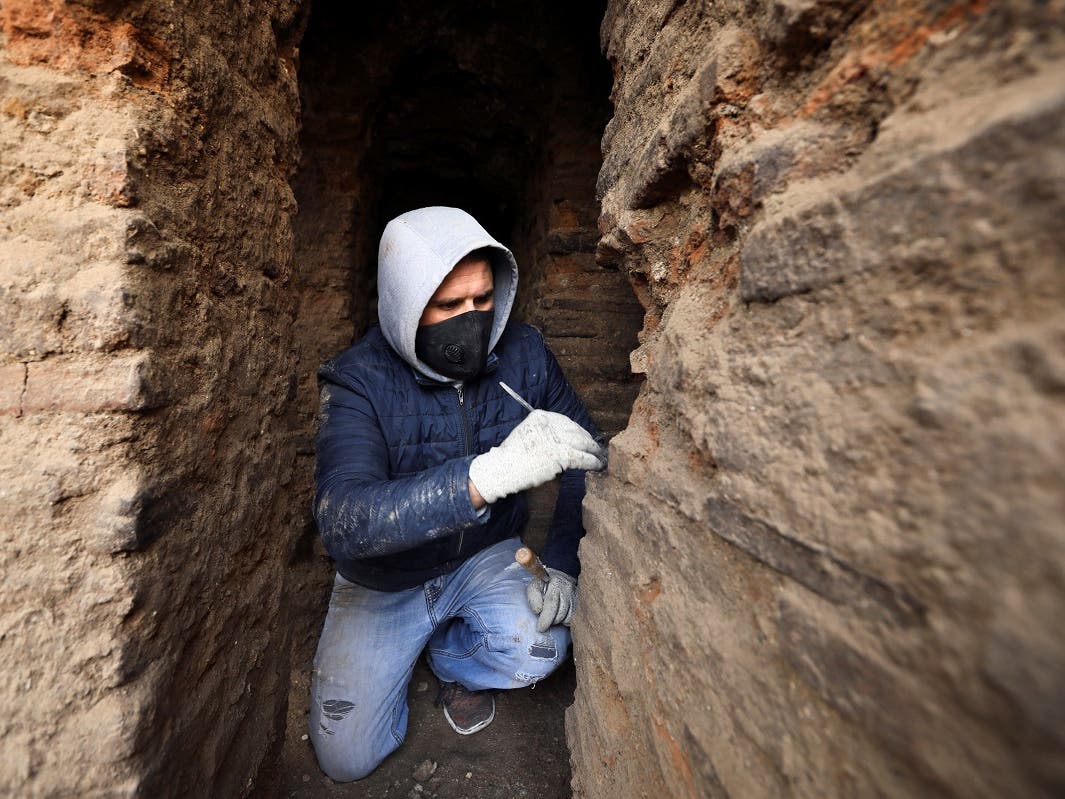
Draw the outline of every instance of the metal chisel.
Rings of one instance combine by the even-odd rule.
[[[535,409],[527,402],[515,391],[503,381],[499,381],[499,384],[506,393],[524,407],[524,408],[531,412]]]

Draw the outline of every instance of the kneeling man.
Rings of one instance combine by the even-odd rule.
[[[321,768],[334,780],[362,779],[403,742],[408,722],[407,690],[417,658],[424,649],[440,685],[440,701],[449,724],[460,734],[472,734],[494,719],[493,690],[529,686],[551,673],[566,657],[570,648],[569,622],[574,609],[585,470],[604,469],[606,456],[598,433],[536,328],[508,320],[517,288],[518,268],[512,255],[463,210],[433,206],[405,213],[388,223],[380,242],[378,276],[380,325],[319,370],[321,389],[314,508],[320,534],[338,569],[315,660],[309,731]],[[513,560],[528,513],[523,492],[562,473],[561,486],[543,558],[550,580],[531,578]],[[505,393],[502,381],[534,408],[531,412]]]

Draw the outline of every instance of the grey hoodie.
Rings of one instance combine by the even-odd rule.
[[[489,248],[494,280],[494,322],[489,344],[489,353],[494,348],[503,332],[512,309],[517,289],[518,269],[512,252],[490,236],[472,216],[460,209],[441,206],[433,206],[410,211],[391,220],[384,230],[379,247],[378,264],[379,317],[381,330],[394,351],[424,376],[443,382],[455,382],[434,370],[418,358],[415,351],[415,339],[419,320],[428,302],[446,276],[463,257],[480,248]]]

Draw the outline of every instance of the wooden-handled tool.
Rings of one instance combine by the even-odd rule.
[[[539,578],[545,583],[550,581],[550,577],[545,567],[539,558],[532,550],[527,547],[520,547],[515,554],[515,560],[535,577]]]

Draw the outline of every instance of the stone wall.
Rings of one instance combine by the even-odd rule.
[[[647,313],[632,367],[647,376],[628,428],[612,442],[609,474],[589,481],[581,613],[574,626],[579,690],[567,721],[578,796],[1052,796],[1065,787],[1065,648],[1058,624],[1065,597],[1065,269],[1065,86],[1060,3],[854,2],[780,0],[768,3],[611,1],[602,29],[603,48],[614,69],[614,116],[604,135],[599,261],[627,271]]]
[[[21,796],[244,795],[276,746],[286,697],[288,633],[280,598],[293,538],[288,486],[294,457],[292,299],[288,293],[294,201],[288,183],[296,155],[297,96],[293,46],[299,34],[296,2],[244,4],[15,0],[3,3],[2,112],[4,243],[2,250],[2,488],[5,577],[0,594],[4,757],[0,763],[0,794]]]
[[[127,146],[136,123],[125,114],[123,64],[114,65],[117,75],[96,77],[44,68],[40,62],[61,58],[75,68],[92,69],[99,53],[57,46],[38,36],[34,9],[3,4],[3,58],[0,62],[0,214],[0,532],[3,579],[0,583],[0,739],[0,795],[73,795],[101,785],[122,785],[131,773],[127,762],[136,746],[124,696],[137,690],[125,684],[120,625],[133,606],[133,575],[122,552],[135,531],[128,507],[140,478],[128,455],[138,415],[151,405],[146,361],[134,341],[141,316],[124,287],[126,227],[131,216],[125,177]]]

